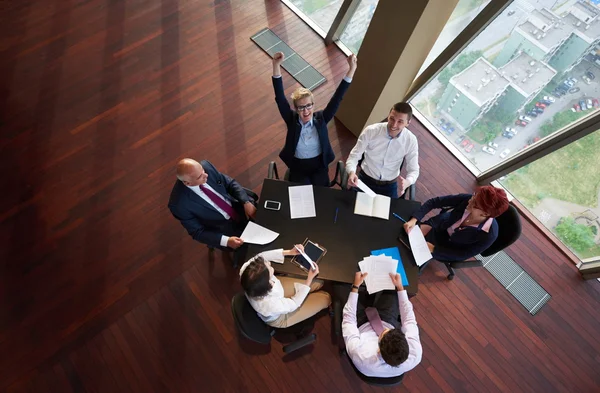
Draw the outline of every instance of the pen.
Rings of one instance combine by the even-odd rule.
[[[401,217],[397,214],[396,213],[392,213],[395,217],[399,219],[403,222],[406,223],[406,221]]]
[[[337,221],[338,213],[339,208],[336,208],[336,211],[334,221],[334,225]]]

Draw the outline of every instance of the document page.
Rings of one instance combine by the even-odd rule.
[[[245,243],[249,243],[263,245],[271,242],[275,240],[279,235],[279,233],[272,231],[253,222],[249,221],[241,236],[241,238]]]
[[[369,295],[383,290],[391,290],[395,289],[394,285],[391,279],[390,273],[396,274],[397,270],[397,266],[399,262],[388,256],[382,255],[377,256],[370,256],[363,259],[359,264],[361,272],[367,272],[368,274],[365,279],[365,282]]]
[[[389,220],[389,214],[390,210],[391,198],[387,196],[381,195],[377,195],[374,199],[374,203],[372,215],[374,217]]]
[[[365,193],[359,192],[356,195],[356,200],[354,213],[360,215],[368,216],[372,216],[373,206],[375,198],[373,198]]]
[[[408,235],[411,250],[415,259],[417,266],[421,266],[428,261],[433,258],[431,252],[430,252],[423,234],[419,226],[414,226],[410,231]]]
[[[357,184],[358,188],[371,197],[375,197],[377,194],[368,187],[362,180],[358,179]]]
[[[288,187],[289,195],[291,219],[301,218],[316,217],[316,213],[313,189],[313,185],[307,185],[303,186],[292,186]]]

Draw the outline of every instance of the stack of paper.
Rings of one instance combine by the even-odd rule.
[[[395,288],[389,273],[396,274],[399,261],[385,255],[378,255],[364,258],[359,264],[358,262],[361,272],[369,274],[365,277],[365,282],[369,295],[383,290],[393,290]]]

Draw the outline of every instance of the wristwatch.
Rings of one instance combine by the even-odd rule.
[[[359,287],[353,284],[352,287],[352,289],[357,289],[358,291]]]

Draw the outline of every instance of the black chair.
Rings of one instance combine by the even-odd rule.
[[[370,377],[363,374],[357,369],[348,355],[344,347],[344,343],[342,338],[342,332],[341,328],[343,307],[348,297],[351,287],[349,284],[345,284],[335,283],[332,288],[333,302],[333,329],[334,335],[338,342],[340,355],[346,356],[353,369],[360,379],[366,383],[375,386],[392,386],[400,384],[404,378],[404,374],[394,377],[381,378],[377,377]]]
[[[279,180],[279,176],[276,164],[273,160],[269,163],[268,170],[267,179],[274,179]],[[287,168],[285,173],[284,174],[284,179],[282,180],[289,181],[289,176],[290,172],[289,168]]]
[[[257,314],[245,296],[244,292],[240,292],[233,296],[231,303],[232,314],[237,328],[244,337],[250,340],[261,344],[268,345],[275,334],[277,330],[293,333],[297,336],[297,340],[283,347],[284,353],[290,353],[312,343],[316,340],[316,334],[312,333],[304,336],[304,332],[313,325],[311,325],[312,319],[307,320],[285,329],[276,329],[264,323]]]
[[[490,256],[500,251],[514,243],[520,236],[522,230],[520,216],[515,206],[509,205],[508,210],[496,218],[499,229],[498,237],[491,246],[480,254],[481,256],[486,257]],[[454,269],[479,267],[483,265],[481,261],[474,259],[475,260],[457,261],[451,262],[445,261],[441,261],[447,268],[449,273],[447,277],[448,280],[452,280],[455,274]]]

